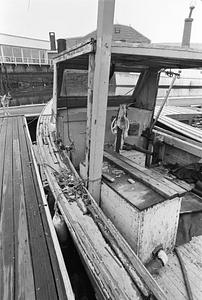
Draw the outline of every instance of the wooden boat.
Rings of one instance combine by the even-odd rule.
[[[195,237],[190,241],[195,232],[190,236],[190,229],[183,225],[194,211],[198,215],[202,208],[202,198],[193,191],[193,183],[187,183],[180,172],[181,168],[192,165],[198,176],[195,189],[200,191],[201,177],[202,141],[155,126],[154,113],[160,70],[165,69],[202,68],[202,52],[192,49],[123,43],[111,43],[113,1],[99,1],[99,8],[97,41],[90,40],[56,56],[54,60],[54,85],[53,98],[44,109],[39,119],[37,130],[37,142],[41,172],[51,188],[57,206],[63,216],[94,287],[96,299],[142,299],[146,298],[157,299],[202,299],[201,283],[202,277],[202,236]],[[110,73],[110,65],[116,71],[140,73],[134,93],[130,96],[107,96]],[[60,96],[65,81],[64,77],[68,68],[88,70],[88,97],[70,97]],[[176,164],[181,178],[176,177],[177,172],[170,174],[167,167]],[[182,227],[181,236],[177,238],[180,246],[176,247],[176,241],[179,218]],[[104,20],[99,16],[105,16]]]

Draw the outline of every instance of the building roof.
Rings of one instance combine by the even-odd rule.
[[[146,37],[130,26],[118,24],[114,24],[113,34],[112,37],[112,41],[119,41],[131,43],[150,43],[151,41]],[[66,41],[67,48],[71,48],[71,47],[76,45],[82,42],[91,38],[97,39],[96,38],[96,30],[82,37],[67,38]]]
[[[46,40],[44,40],[33,38],[19,36],[2,33],[0,33],[0,44],[3,45],[15,46],[22,47],[35,48],[39,49],[43,49],[48,50],[50,47],[50,42]]]

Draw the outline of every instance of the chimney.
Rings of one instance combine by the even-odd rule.
[[[62,52],[62,51],[66,50],[66,39],[58,39],[57,41],[57,45],[58,53]]]
[[[49,32],[50,45],[50,49],[51,51],[55,51],[56,49],[55,37],[55,33],[53,32]]]
[[[185,48],[189,48],[190,46],[191,30],[192,26],[193,18],[191,18],[192,12],[195,7],[196,6],[190,6],[190,10],[188,18],[185,19],[183,35],[182,42],[181,46]]]

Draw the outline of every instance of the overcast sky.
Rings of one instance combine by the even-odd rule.
[[[85,35],[96,28],[97,8],[98,0],[1,0],[0,32],[11,34],[43,39],[48,39],[48,32],[53,30],[56,34],[56,38],[60,38]],[[130,25],[149,38],[153,42],[181,42],[184,23],[184,18],[188,16],[189,12],[189,6],[191,1],[186,0],[115,0],[115,10],[114,23]],[[191,2],[196,6],[193,15],[194,20],[192,30],[192,42],[202,43],[202,1],[197,0]]]

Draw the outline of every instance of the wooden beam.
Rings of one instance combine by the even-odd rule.
[[[189,49],[187,50],[183,48],[178,47],[178,48],[174,47],[162,46],[150,45],[152,44],[144,45],[140,45],[134,46],[134,44],[126,43],[121,43],[113,42],[112,47],[112,54],[123,54],[140,56],[144,56],[144,58],[149,57],[151,57],[151,60],[157,58],[162,61],[162,66],[165,62],[169,62],[170,59],[174,60],[175,59],[179,61],[179,64],[190,63],[190,67],[194,67],[194,66],[198,65],[199,68],[202,64],[202,51],[193,49]]]
[[[202,145],[200,146],[194,145],[190,139],[190,142],[184,141],[179,138],[171,135],[173,134],[168,134],[154,130],[154,134],[155,133],[159,136],[160,136],[164,143],[170,145],[174,147],[182,150],[198,157],[202,157]]]
[[[52,112],[56,118],[57,110],[57,65],[55,62],[53,67],[54,69],[53,85],[53,99]]]
[[[94,51],[94,45],[92,41],[90,40],[83,44],[82,43],[76,46],[69,50],[66,50],[62,52],[56,57],[54,58],[54,62],[56,62],[56,63],[64,61],[70,59],[86,54],[90,53],[90,52]]]
[[[68,107],[69,109],[78,108],[83,108],[87,106],[87,97],[85,96],[68,96],[63,97],[58,97],[57,100],[57,108],[59,109]],[[109,96],[107,106],[110,107],[116,107],[118,110],[118,106],[121,104],[129,104],[133,102],[131,98],[131,96]]]
[[[86,178],[90,177],[89,176],[89,167],[88,169],[89,161],[90,150],[91,130],[92,113],[93,97],[93,84],[94,80],[95,62],[95,54],[93,53],[89,55],[89,59],[88,76],[88,86],[87,105],[87,116],[86,135],[86,143],[85,162],[85,170]],[[87,185],[88,187],[88,183],[87,181]]]
[[[90,159],[89,170],[89,190],[98,203],[100,199],[101,180],[104,140],[105,130],[106,114],[108,93],[109,77],[110,64],[111,54],[111,47],[113,24],[114,12],[115,0],[99,0],[98,5],[97,39],[97,44],[95,62],[95,74],[94,78],[93,99],[91,131]]]
[[[140,182],[141,182],[159,194],[164,197],[164,200],[168,199],[172,199],[179,196],[179,197],[185,194],[186,190],[183,189],[162,177],[163,178],[161,178],[153,172],[152,171],[138,165],[128,159],[122,155],[113,153],[113,155],[107,152],[104,152],[104,157],[122,169],[126,172],[131,175],[132,178],[134,178]]]

